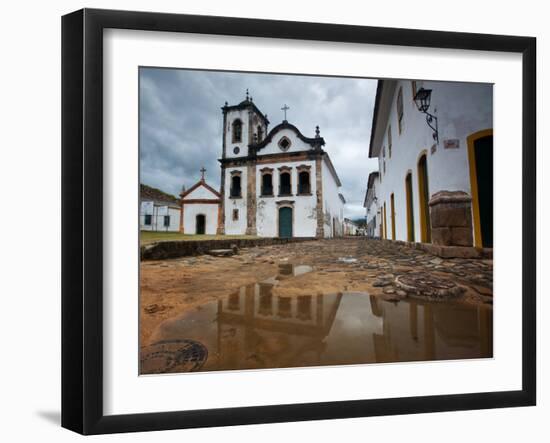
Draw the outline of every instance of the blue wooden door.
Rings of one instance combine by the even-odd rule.
[[[287,238],[292,237],[293,232],[292,231],[292,208],[287,207],[279,208],[279,237],[285,237]]]

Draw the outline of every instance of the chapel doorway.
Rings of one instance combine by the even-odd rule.
[[[293,235],[293,229],[292,223],[293,215],[292,213],[293,209],[289,207],[283,207],[279,209],[279,237],[286,238],[291,238]]]
[[[475,246],[480,247],[493,248],[493,135],[491,130],[472,135],[469,140],[469,153],[474,222]]]
[[[196,233],[197,235],[201,235],[205,234],[205,228],[206,222],[205,215],[203,214],[198,214],[196,217]]]

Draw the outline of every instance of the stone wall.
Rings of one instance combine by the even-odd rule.
[[[239,248],[243,248],[259,246],[266,246],[307,241],[315,240],[315,238],[303,238],[295,237],[293,238],[269,238],[247,239],[233,239],[213,240],[191,241],[166,241],[143,246],[140,249],[140,256],[141,260],[159,260],[187,256],[202,255],[213,249],[229,249],[236,245]]]
[[[451,246],[463,246],[468,247],[473,245],[472,211],[471,206],[471,198],[467,193],[460,191],[440,191],[433,195],[429,202],[430,210],[431,232],[432,242],[434,245]]]

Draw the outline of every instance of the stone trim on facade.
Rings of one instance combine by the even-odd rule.
[[[256,209],[257,205],[256,192],[256,166],[253,164],[249,164],[247,172],[247,222],[246,235],[257,235],[256,222]]]
[[[322,165],[321,156],[315,159],[316,187],[316,215],[317,221],[316,238],[324,238],[324,225],[323,202],[322,172]]]
[[[189,204],[218,204],[220,203],[220,199],[189,199],[183,201],[182,205]]]
[[[203,179],[201,179],[190,188],[184,192],[183,191],[180,195],[180,199],[183,199],[199,187],[202,186],[214,194],[219,197],[221,197],[221,194],[213,188],[206,183]]]
[[[221,171],[220,200],[218,221],[217,234],[220,235],[225,235],[225,185],[226,171],[224,167],[222,167]],[[224,156],[225,154],[225,136],[224,139]],[[224,122],[225,120],[225,113],[224,115]]]
[[[262,155],[258,157],[254,156],[249,156],[245,157],[220,159],[218,161],[227,168],[232,167],[240,167],[248,165],[248,163],[253,162],[258,165],[263,164],[270,163],[293,162],[308,160],[315,160],[316,158],[325,154],[324,150],[309,150],[311,151],[285,152]]]

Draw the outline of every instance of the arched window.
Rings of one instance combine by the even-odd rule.
[[[242,123],[240,119],[237,119],[233,122],[232,127],[232,142],[234,143],[238,143],[242,141]]]
[[[232,174],[231,180],[230,197],[236,198],[240,198],[241,196],[241,177],[239,173],[235,174]]]
[[[286,196],[291,195],[291,178],[290,171],[280,172],[279,179],[280,182],[279,187],[279,195],[283,196],[288,195]]]
[[[310,194],[311,192],[310,181],[310,173],[307,171],[300,171],[299,174],[298,179],[299,177],[298,186],[298,194]]]
[[[264,173],[262,176],[262,184],[261,195],[264,196],[273,196],[273,192],[272,173]]]
[[[257,142],[261,142],[263,138],[263,130],[261,125],[258,125],[257,130]]]

